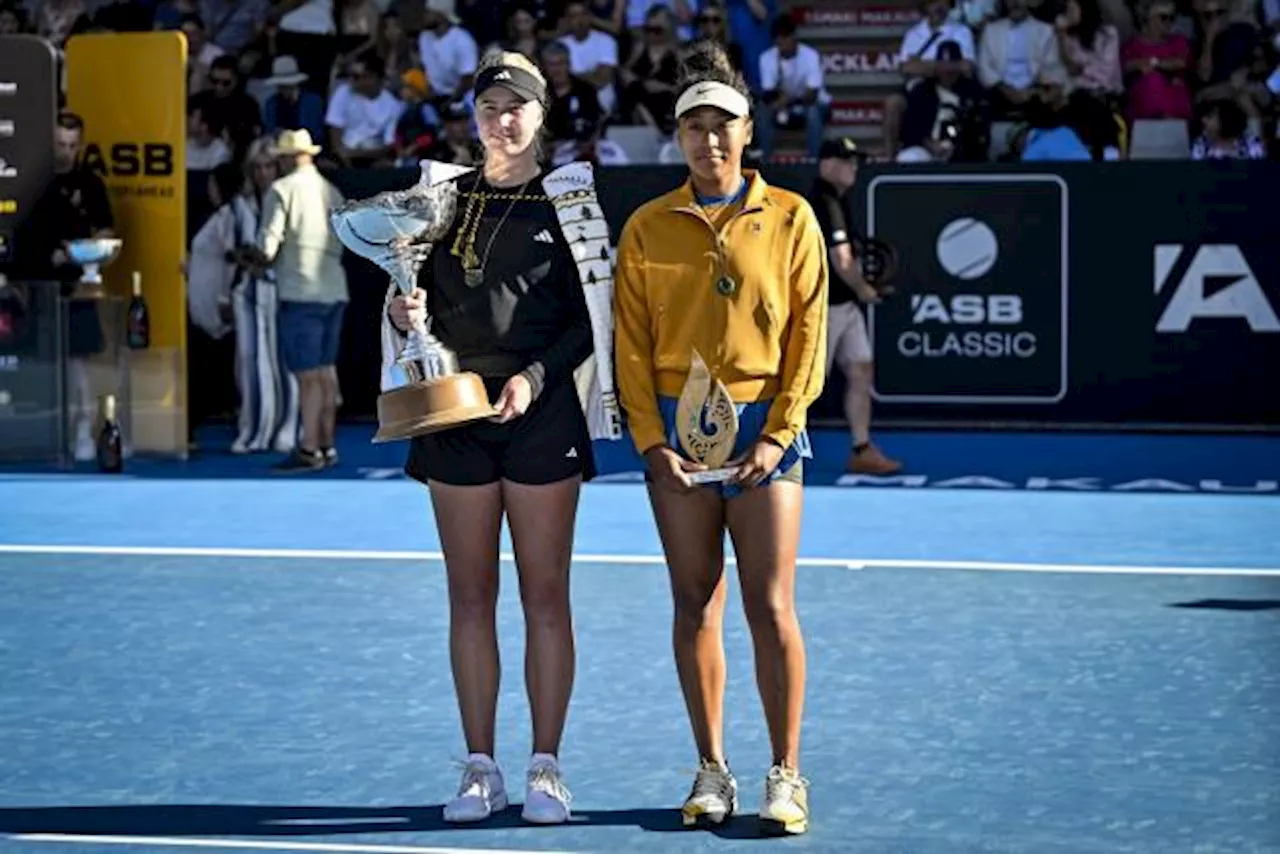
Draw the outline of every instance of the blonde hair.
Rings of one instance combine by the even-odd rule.
[[[270,158],[274,162],[274,157],[270,154],[275,141],[271,136],[262,136],[252,141],[247,148],[242,165],[244,176],[244,183],[243,192],[247,195],[253,195],[257,193],[257,189],[254,178],[254,165],[257,160],[264,157]]]
[[[530,74],[536,78],[546,92],[549,86],[539,66],[522,53],[495,49],[491,49],[482,58],[475,73],[476,77],[492,67],[506,66],[517,68]],[[545,150],[543,140],[546,133],[545,124],[550,107],[548,94],[538,101],[540,109],[538,128],[533,139],[535,154],[540,163],[544,158]]]

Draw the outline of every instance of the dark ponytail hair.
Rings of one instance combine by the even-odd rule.
[[[724,46],[717,41],[708,39],[701,39],[692,43],[679,63],[677,79],[676,96],[677,100],[688,88],[702,83],[713,82],[719,83],[732,87],[746,98],[749,104],[753,101],[751,92],[742,75],[734,67]]]

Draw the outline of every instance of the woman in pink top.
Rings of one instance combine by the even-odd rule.
[[[1191,58],[1191,47],[1186,38],[1170,32],[1175,16],[1175,5],[1169,0],[1148,0],[1142,6],[1142,30],[1123,46],[1120,54],[1128,85],[1129,98],[1128,117],[1131,122],[1140,119],[1189,119],[1192,114],[1192,100],[1186,80],[1187,69]]]

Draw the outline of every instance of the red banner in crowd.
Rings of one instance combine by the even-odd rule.
[[[837,26],[894,27],[908,27],[920,19],[919,11],[914,6],[869,6],[855,9],[850,2],[839,2],[828,5],[818,5],[808,6],[795,10],[798,22],[809,27]]]
[[[832,102],[831,125],[836,126],[879,126],[883,124],[884,118],[884,103],[882,99],[866,99],[862,100],[840,100]]]

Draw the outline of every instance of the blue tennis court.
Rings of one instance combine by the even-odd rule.
[[[473,851],[748,851],[771,845],[830,852],[1280,852],[1280,501],[1274,494],[815,486],[809,490],[798,595],[810,655],[803,770],[812,783],[813,830],[805,837],[761,843],[753,819],[769,755],[736,588],[726,635],[729,669],[727,749],[743,790],[741,816],[718,832],[681,831],[677,812],[696,764],[670,653],[668,584],[642,486],[593,484],[584,493],[573,582],[579,671],[561,760],[576,800],[570,826],[525,827],[516,806],[486,825],[444,826],[439,805],[454,791],[463,752],[448,665],[445,581],[424,490],[394,477],[267,478],[228,458],[185,464],[140,464],[125,478],[24,471],[0,479],[0,850],[47,852],[307,851],[456,854]],[[522,677],[523,632],[512,567],[504,566],[500,627],[504,670],[497,757],[518,794],[530,742]],[[1256,481],[1278,474],[1276,440],[1185,439],[1206,466],[1217,456]],[[1118,448],[1087,458],[1100,482],[1117,482],[1134,455]],[[1141,464],[1152,478],[1192,480],[1187,461],[1153,452]],[[936,483],[947,448],[910,435],[925,473]],[[963,470],[1026,479],[1014,461],[977,456]],[[377,467],[360,439],[350,443],[348,472]],[[932,439],[980,445],[992,436]],[[1061,465],[1069,452],[1036,463]]]

